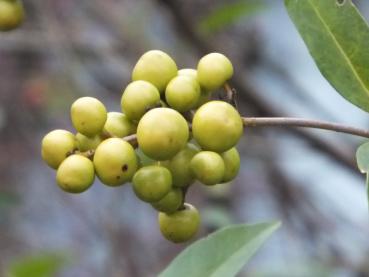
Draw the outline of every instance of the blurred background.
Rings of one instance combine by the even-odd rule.
[[[175,245],[163,239],[158,228],[156,212],[148,205],[136,199],[129,185],[111,189],[96,181],[92,188],[79,196],[63,193],[55,183],[55,173],[42,162],[40,155],[40,141],[49,130],[60,128],[73,131],[69,116],[69,106],[76,98],[87,95],[100,98],[111,111],[120,111],[121,93],[130,80],[131,71],[138,58],[147,50],[160,49],[170,54],[176,61],[179,68],[194,67],[203,54],[215,51],[225,53],[233,62],[236,73],[230,84],[236,89],[240,112],[246,116],[296,116],[333,121],[369,128],[369,116],[340,97],[320,74],[285,10],[282,1],[171,0],[87,0],[83,1],[27,0],[25,6],[27,17],[22,27],[15,31],[0,34],[0,275],[5,276],[6,272],[24,272],[22,276],[39,277],[40,268],[47,266],[52,276],[72,277],[129,276],[157,276],[187,244]],[[198,238],[231,223],[253,223],[276,219],[281,220],[283,224],[239,276],[369,276],[369,222],[364,176],[358,172],[354,157],[356,148],[364,139],[346,135],[313,130],[265,128],[246,129],[238,148],[243,159],[239,175],[234,182],[208,189],[196,183],[190,190],[187,201],[199,207],[203,222]],[[369,18],[369,1],[355,1],[365,18]]]

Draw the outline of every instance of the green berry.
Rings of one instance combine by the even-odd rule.
[[[72,104],[71,109],[71,117],[73,125],[78,132],[86,136],[90,137],[99,134],[102,130],[106,121],[107,117],[107,112],[105,107],[98,99],[91,97],[83,97],[78,99]]]
[[[223,179],[225,171],[225,166],[224,162],[222,158],[218,153],[209,151],[201,151],[193,157],[190,163],[190,167],[192,172],[197,180],[206,185],[214,185],[221,182]]]
[[[197,108],[198,108],[211,100],[211,93],[207,92],[203,92],[203,90],[200,94],[199,98],[195,106]]]
[[[150,109],[156,107],[160,104],[160,94],[157,88],[152,84],[146,81],[139,80],[131,83],[127,86],[122,95],[121,102],[121,106],[122,110],[130,120],[138,120]]]
[[[132,183],[134,191],[137,197],[143,201],[148,202],[156,202],[160,200],[167,194],[168,194],[172,187],[172,179],[170,171],[164,167],[159,166],[155,165],[141,167],[136,173],[133,178]]]
[[[171,158],[179,152],[187,143],[189,136],[189,128],[187,122],[179,112],[169,108],[155,108],[146,113],[139,122],[137,129],[137,138],[139,146],[144,153],[151,158],[157,160],[166,160]]]
[[[195,113],[192,124],[192,128],[193,136],[202,148],[203,149],[218,152],[223,152],[228,150],[236,145],[242,134],[243,130],[243,125],[242,120],[238,112],[234,107],[227,103],[222,101],[210,101],[199,108]]]
[[[165,166],[171,171],[173,180],[173,186],[178,187],[186,187],[194,182],[194,178],[191,171],[190,167],[190,163],[192,159],[200,150],[194,145],[189,143],[170,160],[166,162],[164,166]]]
[[[197,70],[189,68],[184,68],[186,69],[182,69],[178,70],[178,76],[187,76],[193,78],[197,80]]]
[[[9,31],[14,29],[21,25],[21,24],[24,20],[24,10],[22,2],[19,0],[0,0],[0,31]]]
[[[144,80],[149,82],[156,86],[160,92],[164,92],[165,88],[171,79],[177,75],[178,70],[176,64],[172,58],[167,54],[162,51],[156,50],[151,50],[142,55],[135,66],[132,73],[132,81],[140,80]]]
[[[74,135],[70,132],[65,130],[55,130],[50,132],[43,138],[41,148],[41,154],[44,161],[52,168],[57,169],[63,160],[67,158],[68,155],[74,151],[77,147]]]
[[[167,213],[168,214],[173,213],[179,209],[182,204],[183,200],[183,193],[181,189],[175,188],[169,192],[160,200],[157,202],[152,203],[152,205],[156,210]]]
[[[185,203],[183,209],[170,214],[159,212],[158,219],[160,230],[163,235],[166,239],[175,243],[180,243],[185,242],[189,240],[194,237],[197,232],[199,228],[200,222],[200,216],[198,210],[193,206],[189,204]]]
[[[122,138],[129,135],[134,134],[136,130],[136,126],[133,122],[129,120],[125,114],[118,112],[109,112],[107,115],[107,120],[104,126],[104,132],[105,132],[111,136]]]
[[[58,184],[60,188],[67,192],[74,193],[80,193],[85,191],[93,184],[95,175],[94,168],[92,161],[85,157],[80,155],[71,155],[66,159],[62,162],[57,171],[56,179]]]
[[[225,165],[225,171],[224,176],[222,182],[228,182],[232,180],[237,176],[240,166],[240,157],[238,152],[236,148],[235,149],[234,147],[229,150],[221,154],[222,157]]]
[[[95,167],[96,173],[101,182],[109,186],[118,186],[123,184],[131,180],[137,169],[138,165],[137,157],[133,147],[127,142],[122,139],[118,138],[110,138],[103,141],[97,148],[94,155],[93,162]]]
[[[224,85],[224,83],[232,77],[233,73],[233,68],[232,64],[228,58],[222,54],[218,53],[211,53],[201,58],[198,64],[197,68],[197,72],[198,80],[202,88],[208,91],[212,91],[217,89]]]
[[[180,112],[185,112],[190,110],[195,107],[199,99],[200,95],[200,87],[198,83],[194,78],[186,76],[177,76],[170,81],[166,88],[165,95],[167,103],[173,108]]]
[[[75,136],[78,149],[83,152],[85,151],[92,150],[96,149],[98,145],[102,142],[102,139],[100,135],[96,135],[92,137],[88,137],[80,133],[77,133],[76,136]]]

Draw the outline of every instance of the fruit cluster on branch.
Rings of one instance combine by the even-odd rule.
[[[67,130],[53,130],[42,139],[42,157],[49,166],[57,170],[56,177],[57,184],[66,192],[80,193],[85,191],[94,183],[95,174],[104,185],[115,187],[131,182],[133,190],[139,199],[152,205],[159,213],[158,219],[160,229],[165,238],[175,243],[187,241],[195,235],[199,227],[200,219],[198,209],[184,201],[188,187],[196,181],[209,186],[230,181],[236,177],[240,166],[240,157],[235,147],[243,132],[243,122],[237,110],[230,104],[217,100],[211,100],[213,92],[223,86],[233,73],[233,65],[223,54],[211,53],[200,59],[196,69],[178,69],[173,59],[164,52],[157,50],[151,50],[140,57],[132,72],[132,81],[123,92],[121,100],[122,112],[108,112],[103,104],[95,98],[89,97],[78,98],[72,105],[70,114],[73,126],[78,131],[75,135]]]

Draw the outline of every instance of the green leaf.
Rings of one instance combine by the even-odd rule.
[[[359,169],[362,173],[366,173],[366,185],[368,204],[369,202],[369,142],[367,142],[363,144],[357,149],[356,156],[356,158]]]
[[[241,270],[243,266],[260,247],[269,236],[280,226],[280,222],[271,222],[252,225],[243,224],[230,226],[220,230],[194,243],[186,249],[174,259],[167,269],[158,276],[163,277],[205,277],[215,277],[234,276]]]
[[[351,0],[285,0],[285,4],[291,18],[303,39],[322,74],[340,94],[355,105],[364,110],[369,112],[369,29],[368,25]]]
[[[8,269],[8,277],[28,277],[32,276],[37,277],[51,277],[56,275],[66,263],[67,261],[66,257],[60,254],[52,253],[45,253],[41,254],[23,257],[11,263]]]
[[[199,26],[200,30],[206,33],[210,33],[213,32],[218,31],[223,28],[236,22],[241,18],[249,16],[262,9],[265,5],[259,1],[247,1],[243,0],[235,3],[227,4],[220,6],[214,10],[200,21]]]

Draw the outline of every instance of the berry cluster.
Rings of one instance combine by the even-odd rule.
[[[97,99],[90,97],[79,98],[71,105],[71,121],[77,131],[76,135],[64,130],[55,130],[47,134],[42,141],[42,157],[49,166],[57,170],[56,177],[57,183],[65,192],[80,193],[88,189],[94,181],[95,173],[101,182],[109,186],[118,186],[131,181],[136,196],[143,201],[151,204],[159,213],[158,219],[161,232],[169,240],[175,242],[184,242],[193,237],[199,228],[200,217],[196,208],[184,201],[188,187],[196,180],[208,186],[231,181],[237,175],[240,164],[240,157],[235,147],[243,131],[242,120],[237,110],[227,102],[210,100],[212,92],[223,86],[233,73],[232,63],[223,55],[218,53],[208,54],[199,61],[197,69],[185,69],[177,70],[177,65],[165,52],[153,50],[144,54],[138,61],[133,70],[131,83],[125,88],[121,100],[122,112],[107,112],[105,106]]]

